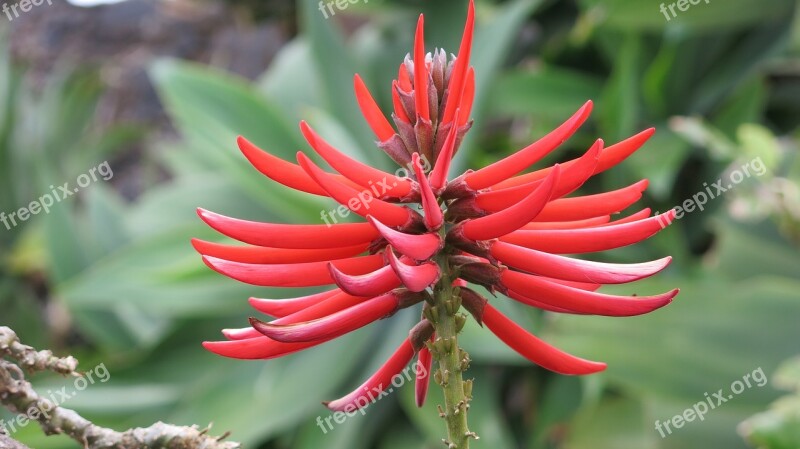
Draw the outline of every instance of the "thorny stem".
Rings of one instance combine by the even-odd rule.
[[[462,374],[469,367],[469,355],[459,347],[457,336],[465,322],[466,316],[459,312],[461,301],[457,287],[452,287],[454,277],[446,256],[440,257],[439,263],[443,274],[434,289],[434,299],[430,314],[434,319],[436,338],[431,348],[431,354],[438,363],[438,370],[434,374],[434,379],[443,388],[445,402],[443,411],[440,407],[440,414],[446,422],[448,433],[448,439],[444,441],[449,449],[469,449],[469,438],[477,438],[477,435],[468,429],[467,414],[471,400],[472,380],[464,381]]]

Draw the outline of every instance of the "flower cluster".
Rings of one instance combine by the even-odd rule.
[[[421,373],[417,381],[417,403],[424,402],[432,359],[452,349],[437,334],[444,315],[453,317],[457,334],[467,317],[457,312],[463,308],[509,346],[534,363],[555,372],[573,375],[595,373],[606,365],[572,356],[543,342],[496,309],[470,285],[479,285],[527,305],[558,313],[627,316],[647,313],[671,302],[678,290],[654,296],[615,296],[595,292],[603,284],[627,283],[655,274],[667,266],[671,258],[636,264],[612,264],[573,259],[563,254],[591,253],[629,245],[652,236],[674,217],[671,212],[651,217],[649,208],[611,222],[611,216],[638,201],[647,185],[647,180],[608,193],[567,197],[594,175],[613,167],[642,146],[654,132],[651,128],[607,148],[599,139],[580,157],[554,166],[521,174],[569,138],[587,120],[593,105],[588,102],[556,129],[530,145],[486,167],[448,179],[452,159],[471,126],[470,117],[475,90],[475,72],[469,64],[474,24],[474,8],[471,2],[458,56],[448,58],[444,51],[424,52],[423,17],[419,19],[413,53],[401,64],[392,88],[392,124],[382,113],[361,78],[355,75],[355,91],[359,106],[378,140],[377,145],[399,165],[414,167],[411,177],[399,177],[356,161],[332,146],[303,121],[299,126],[310,147],[336,172],[328,172],[298,151],[297,164],[274,157],[241,137],[237,143],[247,159],[267,177],[290,188],[331,198],[365,218],[364,222],[329,225],[292,225],[244,221],[200,209],[199,216],[216,231],[250,246],[235,246],[196,240],[192,243],[210,268],[234,279],[258,286],[285,287],[334,286],[322,293],[290,299],[249,299],[253,308],[275,319],[268,322],[252,318],[250,327],[224,331],[227,341],[205,342],[206,349],[224,356],[245,359],[266,359],[283,356],[321,344],[389,316],[400,309],[422,304],[421,320],[382,368],[352,393],[326,405],[338,411],[361,403],[362,396],[385,384],[417,355]],[[389,186],[366,207],[354,207],[354,200],[377,184]],[[423,169],[420,158],[435,162]]]

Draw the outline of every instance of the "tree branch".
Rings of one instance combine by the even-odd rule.
[[[29,382],[25,380],[21,367],[33,371],[52,371],[65,375],[81,376],[77,369],[77,360],[72,357],[60,358],[54,356],[51,351],[37,351],[33,348],[22,344],[14,331],[7,327],[0,327],[0,356],[11,360],[0,359],[0,403],[12,412],[24,415],[25,419],[36,420],[47,435],[62,434],[67,435],[87,449],[239,449],[241,444],[221,441],[228,435],[214,437],[207,434],[209,428],[200,429],[196,426],[186,427],[167,424],[160,422],[146,428],[136,428],[121,432],[95,425],[72,410],[60,407],[51,401],[38,395]],[[6,447],[2,436],[0,432],[0,447]],[[16,449],[27,449],[18,444],[9,446]]]

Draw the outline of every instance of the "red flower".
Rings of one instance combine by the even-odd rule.
[[[392,86],[394,127],[385,117],[359,76],[355,76],[356,98],[384,153],[412,172],[406,177],[393,175],[353,160],[324,140],[304,121],[299,126],[310,147],[338,173],[326,172],[300,152],[296,164],[276,158],[240,137],[237,144],[255,168],[276,182],[307,193],[329,197],[365,218],[363,223],[305,225],[258,223],[230,218],[200,209],[199,216],[220,233],[253,246],[231,246],[195,240],[194,245],[208,266],[229,277],[254,285],[278,287],[336,286],[322,293],[291,299],[250,299],[253,308],[277,319],[268,323],[252,318],[250,328],[223,331],[228,341],[204,343],[206,349],[224,356],[245,359],[270,359],[315,346],[432,298],[430,292],[445,282],[454,284],[461,305],[513,349],[539,366],[564,374],[587,374],[603,370],[606,365],[571,356],[536,338],[487,303],[486,299],[468,287],[468,282],[500,292],[521,303],[559,313],[625,316],[644,314],[670,303],[678,290],[650,297],[623,297],[594,292],[603,284],[627,283],[652,275],[669,265],[669,257],[657,261],[625,265],[585,261],[560,255],[616,249],[650,237],[673,219],[672,211],[652,218],[648,209],[611,222],[611,216],[636,202],[647,185],[646,180],[612,192],[566,198],[593,175],[613,167],[642,146],[654,132],[651,128],[607,148],[599,139],[583,156],[549,168],[520,174],[568,139],[587,120],[593,105],[589,101],[559,127],[536,142],[491,165],[448,181],[450,163],[471,123],[469,119],[475,88],[475,74],[469,65],[475,10],[471,3],[458,57],[449,61],[444,50],[424,54],[422,15],[418,23],[413,59],[406,57]],[[430,374],[435,315],[429,310],[386,364],[351,395],[326,404],[337,411],[351,406],[362,407],[418,354],[416,395],[418,404],[424,403]]]

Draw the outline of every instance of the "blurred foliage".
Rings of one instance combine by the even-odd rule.
[[[569,1],[512,0],[500,2],[478,1],[476,46],[473,58],[478,80],[474,127],[453,171],[490,163],[549,131],[589,98],[596,101],[594,118],[547,163],[579,155],[598,135],[611,144],[649,126],[657,126],[657,136],[624,163],[587,184],[585,193],[614,189],[647,177],[652,184],[641,206],[665,211],[759,157],[767,172],[750,178],[644,243],[597,256],[599,260],[630,262],[674,255],[672,267],[656,278],[606,291],[645,294],[679,286],[683,292],[671,306],[648,316],[623,319],[537,314],[502,297],[492,300],[533,331],[577,354],[610,362],[607,373],[585,378],[561,377],[530,365],[474,323],[468,324],[462,342],[475,360],[469,373],[476,378],[471,420],[481,437],[474,448],[647,448],[748,447],[735,428],[747,418],[766,409],[778,394],[770,385],[745,392],[729,404],[662,440],[652,424],[676,414],[759,366],[770,375],[782,361],[799,353],[800,273],[800,162],[798,155],[800,107],[800,20],[793,1],[736,0],[698,4],[667,21],[659,10],[660,1],[583,0]],[[286,160],[305,146],[295,124],[305,118],[332,142],[364,162],[389,167],[360,116],[351,92],[352,74],[359,72],[384,106],[390,105],[389,82],[411,44],[413,24],[418,13],[425,12],[427,42],[456,51],[467,4],[462,0],[373,1],[353,4],[339,14],[359,19],[348,35],[338,19],[325,20],[314,0],[297,1],[299,34],[255,83],[183,60],[154,61],[149,73],[180,140],[151,135],[145,164],[168,171],[169,181],[152,185],[137,199],[127,203],[107,184],[100,184],[9,231],[1,229],[0,321],[13,325],[24,339],[41,346],[71,336],[68,348],[88,366],[103,360],[113,381],[87,389],[67,404],[103,425],[124,428],[161,420],[181,424],[213,422],[251,447],[307,449],[440,447],[441,422],[435,418],[436,388],[424,409],[416,409],[409,386],[324,435],[314,421],[329,414],[319,403],[354,388],[389,355],[413,323],[417,311],[408,311],[326,345],[276,361],[250,362],[226,360],[204,352],[199,342],[218,338],[220,328],[246,325],[248,296],[291,297],[293,292],[245,286],[209,271],[192,251],[189,238],[220,239],[194,215],[198,206],[231,216],[265,221],[319,223],[319,211],[333,205],[272,183],[249,166],[234,145],[239,134]],[[141,136],[138,129],[119,128],[98,135],[91,126],[99,89],[95,75],[66,70],[55,74],[42,90],[31,90],[5,56],[0,59],[0,211],[11,212],[46,192],[48,185],[69,181]],[[793,423],[778,405],[744,425],[753,444],[771,447]],[[17,436],[36,449],[74,447],[28,426]]]
[[[740,425],[739,431],[759,449],[788,449],[800,447],[800,358],[795,358],[779,366],[774,376],[774,384],[778,388],[790,391],[792,394],[780,398],[770,405],[770,409],[751,418]]]

